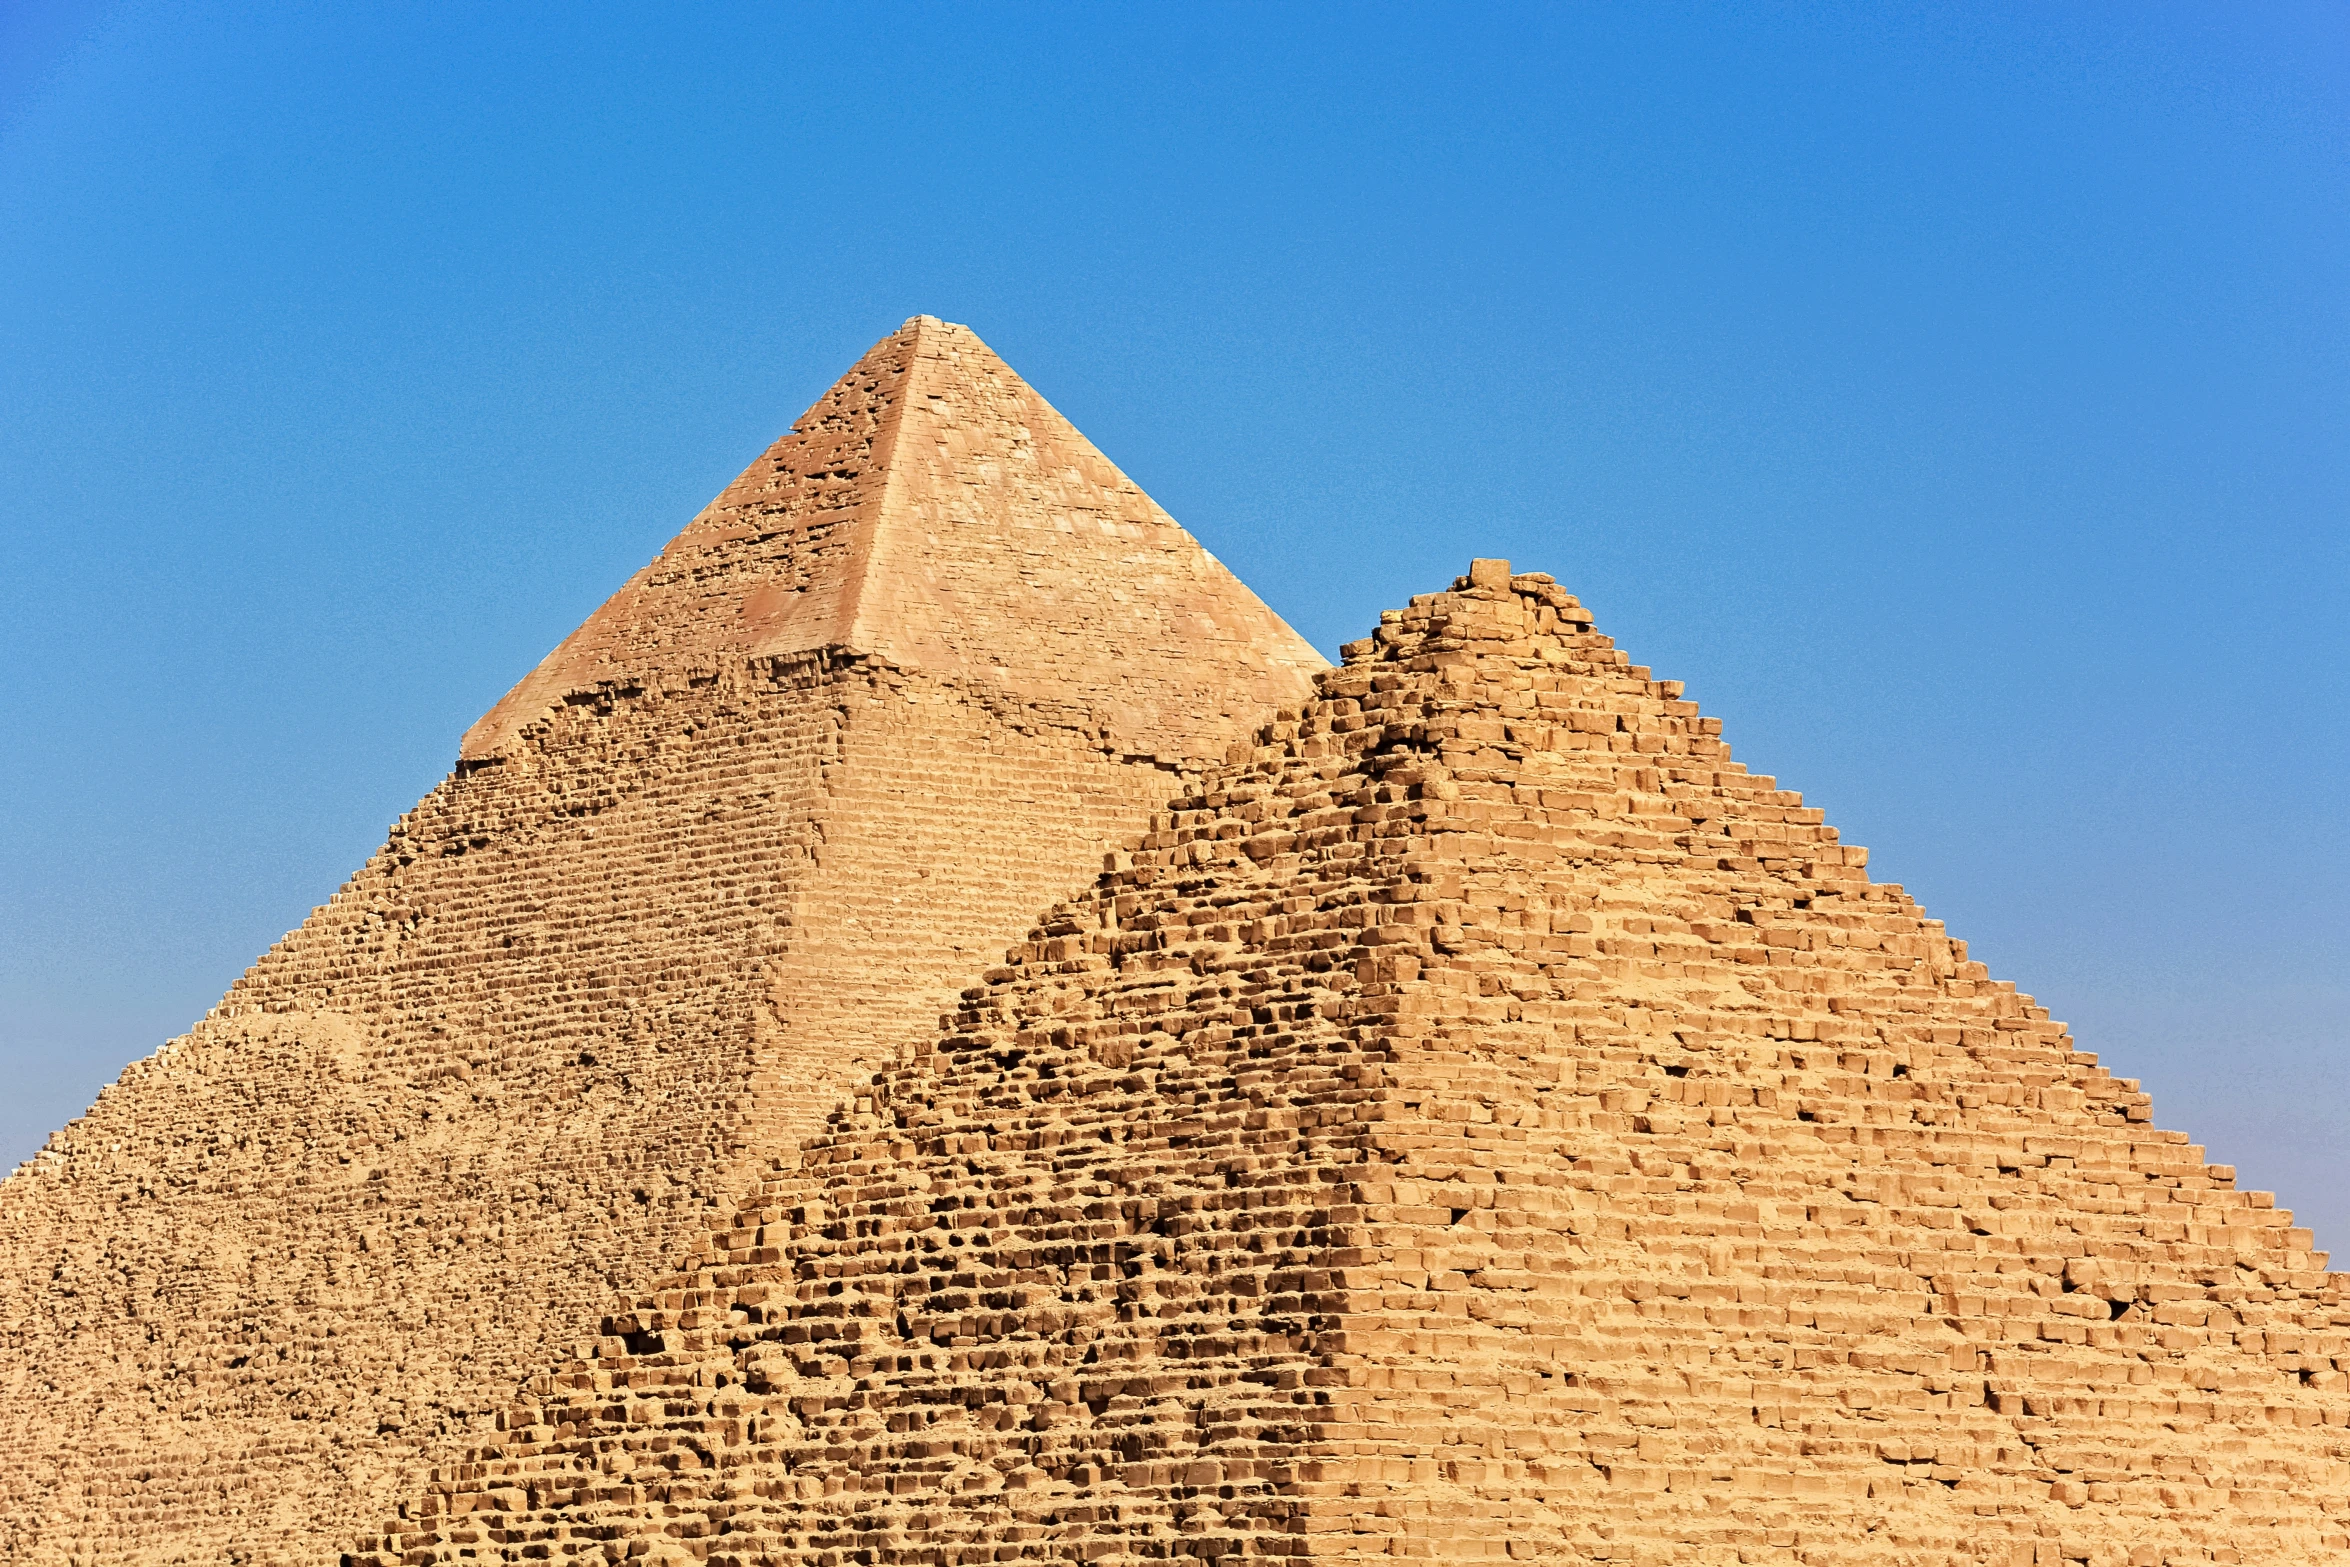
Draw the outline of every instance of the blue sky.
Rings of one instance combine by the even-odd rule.
[[[1641,661],[1687,683],[1746,761],[1802,791],[1994,968],[2040,998],[2182,1126],[2350,1254],[2350,746],[2350,12],[2332,6],[676,7],[0,6],[0,720],[0,1162],[23,1158],[125,1064],[186,1026],[447,771],[460,732],[886,330],[917,311],[966,322],[1325,650],[1485,554],[1557,573]]]

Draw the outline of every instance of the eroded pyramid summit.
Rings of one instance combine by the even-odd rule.
[[[2264,1194],[2244,1192],[2013,985],[1995,979],[1792,792],[1742,769],[1682,688],[1630,663],[1553,580],[1483,561],[1450,591],[1414,599],[1110,862],[1089,892],[1051,908],[912,1056],[875,1072],[794,1157],[778,1161],[678,1269],[529,1382],[492,1441],[438,1474],[354,1560],[376,1566],[489,1560],[762,1564],[1356,1560],[2129,1566],[2350,1560],[2350,1284]]]
[[[962,984],[1277,703],[1302,701],[1322,660],[965,329],[919,317],[879,344],[680,536],[466,735],[460,763],[335,895],[257,963],[194,1030],[133,1067],[0,1191],[0,1561],[45,1562],[323,1562],[496,1424],[517,1385],[707,1228],[704,1213],[796,1147],[841,1095],[930,1029]]]

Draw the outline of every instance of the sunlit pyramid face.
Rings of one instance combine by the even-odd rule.
[[[324,1560],[406,1502],[416,1478],[497,1429],[518,1388],[699,1237],[708,1219],[934,1022],[1049,902],[1079,887],[1194,775],[1281,703],[1302,701],[1323,661],[966,329],[922,316],[882,341],[644,569],[467,733],[456,772],[393,828],[384,847],[188,1034],[141,1064],[0,1192],[0,1309],[23,1382],[0,1414],[0,1558]]]

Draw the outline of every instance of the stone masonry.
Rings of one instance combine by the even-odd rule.
[[[524,1377],[565,1356],[614,1295],[640,1292],[848,1092],[894,1061],[984,965],[1279,703],[1304,700],[1322,660],[964,328],[919,317],[882,342],[619,593],[466,735],[458,766],[333,898],[258,962],[201,1024],[139,1063],[0,1187],[0,1560],[29,1563],[324,1562],[495,1429]]]
[[[1482,560],[1449,591],[1414,599],[1107,862],[1090,892],[1053,906],[903,1059],[876,1065],[812,1138],[747,1182],[668,1277],[608,1307],[495,1412],[496,1433],[420,1487],[347,1559],[366,1567],[492,1561],[778,1564],[1352,1560],[2134,1566],[2350,1561],[2350,1301],[2290,1216],[2151,1119],[2146,1097],[1980,964],[1793,793],[1741,769],[1681,687],[1631,663],[1550,578]]]

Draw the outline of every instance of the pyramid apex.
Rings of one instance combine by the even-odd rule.
[[[1215,756],[1265,708],[1304,697],[1324,660],[966,327],[920,313],[879,342],[661,552],[467,733],[460,754],[472,761],[494,756],[570,694],[737,658],[838,650],[997,686],[1066,714],[1072,726],[1116,733],[1139,755]]]

